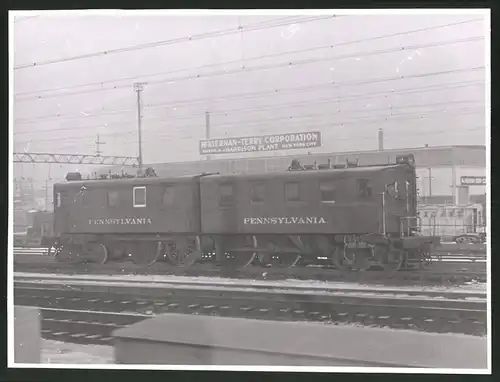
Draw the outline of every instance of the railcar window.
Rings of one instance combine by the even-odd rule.
[[[219,188],[219,205],[222,206],[229,206],[233,204],[234,200],[233,189],[233,185],[229,184],[221,184]]]
[[[55,196],[55,201],[56,207],[61,207],[61,195],[60,193],[56,193]]]
[[[300,188],[300,184],[296,182],[291,182],[289,183],[285,183],[285,199],[288,201],[301,201]]]
[[[252,185],[251,186],[250,190],[251,202],[255,203],[264,202],[265,196],[265,185],[262,183],[256,183]]]
[[[164,190],[163,197],[163,205],[172,205],[174,201],[174,187],[172,186],[166,186]]]
[[[116,207],[118,204],[119,199],[119,195],[117,191],[108,191],[107,194],[107,205],[110,207]]]
[[[143,187],[134,187],[133,190],[133,206],[136,207],[146,207],[146,187],[142,186]]]
[[[321,181],[319,185],[321,197],[321,201],[326,202],[335,202],[336,200],[336,189],[335,185],[333,181]]]
[[[358,179],[357,182],[358,197],[363,198],[370,198],[372,195],[372,189],[370,183],[368,179]]]

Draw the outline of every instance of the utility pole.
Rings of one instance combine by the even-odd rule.
[[[428,174],[429,182],[429,196],[432,196],[432,181],[431,168],[428,168],[428,172],[429,176]]]
[[[209,140],[211,135],[210,124],[210,114],[207,110],[205,113],[206,129],[205,136],[207,140]],[[210,160],[211,158],[211,156],[209,154],[207,157],[207,160]]]
[[[138,83],[134,83],[134,90],[137,94],[137,112],[138,134],[138,140],[139,150],[138,154],[139,154],[138,158],[139,166],[139,174],[142,175],[143,171],[142,145],[142,114],[141,93],[143,90],[145,85],[147,85],[147,82],[142,82]]]
[[[48,192],[49,188],[48,184],[48,180],[46,178],[45,183],[45,198],[44,207],[44,211],[47,211],[48,203]]]
[[[96,146],[96,156],[99,158],[102,152],[100,149],[100,145],[106,144],[106,142],[101,142],[100,140],[99,133],[97,133],[97,138],[95,142]]]

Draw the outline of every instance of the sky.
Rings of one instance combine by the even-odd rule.
[[[14,151],[95,154],[98,133],[102,155],[137,156],[137,99],[133,87],[134,82],[147,82],[142,93],[143,158],[145,163],[205,160],[199,153],[199,141],[205,138],[205,113],[210,112],[211,138],[235,137],[296,132],[319,131],[322,135],[322,147],[307,150],[313,152],[336,152],[377,149],[377,129],[384,128],[385,148],[405,148],[448,145],[485,145],[485,27],[482,15],[335,15],[331,13],[322,15],[219,16],[148,16],[128,15],[18,16],[14,24]],[[16,165],[15,172],[40,179],[73,170],[76,166]],[[270,153],[226,154],[219,157],[266,156]],[[294,149],[270,154],[291,155]]]

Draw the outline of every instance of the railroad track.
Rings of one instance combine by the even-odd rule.
[[[447,263],[445,262],[455,263],[482,262],[486,262],[486,253],[479,252],[475,253],[464,254],[456,253],[437,252],[432,254],[431,258],[433,262],[440,262]],[[14,256],[38,255],[43,256],[47,254],[47,248],[26,248],[18,247],[14,249]]]
[[[339,281],[392,284],[396,285],[417,283],[438,284],[443,284],[447,283],[456,284],[473,281],[486,282],[487,277],[485,264],[478,255],[476,262],[460,263],[442,262],[430,269],[397,272],[375,271],[345,273],[331,268],[312,267],[276,268],[247,267],[242,269],[234,269],[217,267],[212,264],[197,264],[187,269],[174,268],[165,263],[160,262],[149,266],[140,266],[126,262],[100,265],[88,263],[72,264],[57,263],[52,256],[33,254],[23,254],[17,253],[14,258],[14,267],[16,271],[45,273],[72,274],[116,275],[120,274],[149,275],[169,275],[195,277],[201,276],[240,279],[273,280],[297,279],[302,280]]]
[[[67,280],[46,280],[42,283],[15,279],[15,304],[40,307],[42,314],[42,332],[44,337],[74,342],[103,344],[112,341],[111,331],[155,315],[170,312],[189,314],[200,314],[274,320],[323,322],[333,324],[348,323],[362,325],[416,330],[439,333],[448,332],[482,335],[486,334],[486,301],[484,293],[453,293],[441,291],[414,291],[413,295],[392,290],[380,291],[369,293],[365,290],[349,290],[326,293],[305,288],[301,291],[281,288],[237,288],[213,285],[147,285],[139,283],[84,282]]]

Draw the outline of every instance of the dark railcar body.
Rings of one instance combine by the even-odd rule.
[[[382,232],[384,228],[382,211],[385,210],[385,233],[397,233],[408,230],[406,216],[416,216],[415,184],[416,178],[415,169],[405,164],[394,165],[300,171],[292,171],[275,174],[247,175],[210,175],[201,180],[202,215],[202,231],[211,234],[333,234],[358,234]],[[385,205],[382,209],[382,195],[385,191]],[[412,221],[412,226],[417,225]]]
[[[149,178],[73,181],[65,183],[59,183],[54,186],[54,220],[55,232],[59,234],[129,234],[188,233],[197,233],[201,230],[199,213],[200,209],[199,178],[191,176],[178,178]]]

